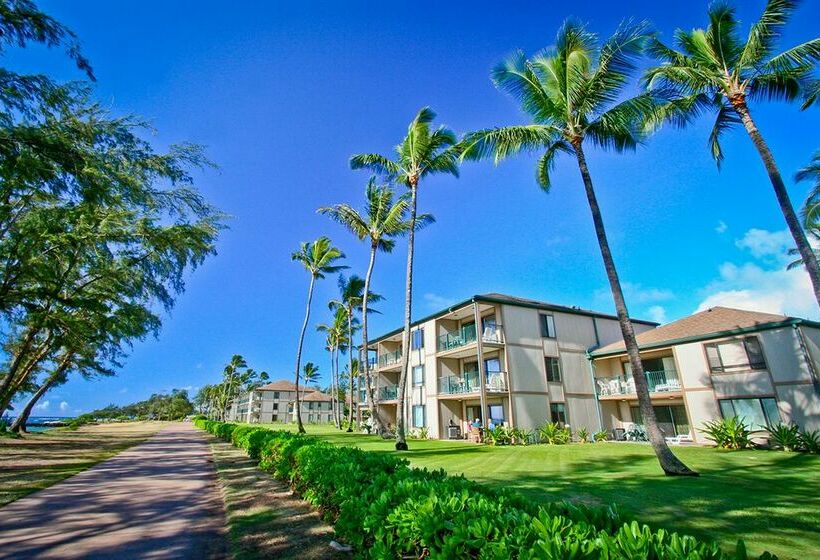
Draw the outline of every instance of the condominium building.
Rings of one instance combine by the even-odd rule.
[[[595,430],[606,429],[618,438],[633,424],[641,424],[634,387],[616,316],[500,294],[478,295],[412,323],[405,417],[409,428],[426,428],[431,438],[463,438],[474,421],[532,429],[550,420]],[[702,422],[730,415],[740,415],[759,428],[762,422],[791,421],[814,430],[820,427],[817,372],[820,367],[820,324],[788,317],[716,307],[661,327],[656,323],[633,319],[658,420],[667,436],[703,441]],[[373,372],[376,396],[383,419],[392,425],[396,422],[398,381],[401,370],[401,328],[371,341],[367,360]],[[359,401],[366,407],[366,397],[361,390]]]
[[[278,380],[240,394],[233,402],[229,410],[228,419],[234,421],[253,423],[266,423],[295,421],[296,386],[291,381]],[[300,387],[301,397],[301,414],[303,422],[314,423],[323,423],[332,421],[331,396],[309,388]]]
[[[755,432],[780,422],[793,423],[810,430],[820,429],[820,324],[802,319],[773,314],[718,307],[714,307],[638,335],[637,339],[656,416],[663,431],[669,436],[689,436],[696,442],[708,443],[702,430],[704,422],[731,416],[741,417]],[[621,432],[641,420],[630,367],[623,342],[619,341],[591,351],[603,427]]]
[[[426,427],[431,438],[463,437],[475,419],[488,423],[535,428],[549,419],[596,428],[600,423],[588,350],[618,341],[621,337],[616,316],[499,294],[478,295],[415,322],[411,334],[406,410],[407,425],[413,428]],[[374,371],[380,410],[386,422],[395,425],[397,410],[397,388],[401,367],[401,328],[372,341],[369,345],[369,363]],[[655,328],[657,323],[634,320],[638,333]]]

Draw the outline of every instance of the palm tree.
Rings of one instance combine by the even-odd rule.
[[[369,345],[367,325],[368,305],[371,280],[377,252],[391,253],[395,245],[395,238],[408,232],[410,228],[410,222],[407,218],[410,193],[406,193],[394,200],[394,192],[388,184],[378,185],[374,177],[367,183],[364,213],[360,213],[349,204],[338,204],[331,207],[321,207],[318,212],[326,214],[349,230],[360,240],[367,240],[370,245],[369,262],[364,282],[362,302],[362,346],[365,350],[362,359],[362,368],[365,381],[367,401],[370,405],[374,431],[383,436],[386,432],[386,428],[380,417],[378,403],[375,398],[375,387],[370,373],[367,352]],[[416,217],[416,230],[434,221],[433,215],[423,214]]]
[[[332,324],[321,324],[317,326],[317,330],[326,333],[326,345],[331,355],[331,383],[332,401],[334,421],[337,428],[341,429],[341,414],[340,410],[338,373],[339,369],[339,353],[346,352],[348,343],[346,334],[347,326],[346,310],[343,308],[337,308]]]
[[[795,176],[796,182],[809,181],[814,183],[806,199],[802,213],[802,222],[807,234],[813,238],[815,242],[820,242],[820,150],[814,153],[810,163],[805,167],[799,170]],[[804,264],[802,258],[798,258],[797,260],[789,264],[788,269],[796,268]],[[793,248],[789,250],[789,255],[799,255],[798,250]],[[817,256],[817,250],[814,250],[815,256]]]
[[[793,206],[773,155],[751,115],[748,101],[780,99],[791,102],[803,96],[805,108],[816,100],[812,72],[820,56],[820,37],[776,54],[775,47],[782,30],[798,4],[797,0],[769,0],[759,20],[753,24],[745,41],[740,35],[734,9],[726,3],[713,3],[708,10],[709,23],[706,29],[678,30],[675,35],[676,50],[654,39],[647,50],[663,62],[645,74],[646,87],[658,90],[670,97],[670,102],[659,115],[679,126],[684,126],[706,108],[716,111],[716,120],[709,138],[711,152],[719,167],[724,156],[719,141],[721,134],[737,124],[742,124],[763,161],[780,208],[812,283],[816,299],[820,305],[820,268]],[[658,125],[661,118],[651,124]]]
[[[421,179],[432,174],[443,173],[458,176],[459,156],[456,137],[452,131],[443,126],[431,131],[430,126],[436,115],[428,106],[419,111],[409,126],[407,134],[395,150],[395,160],[379,154],[361,154],[352,156],[350,162],[352,169],[366,168],[408,188],[410,192],[410,226],[408,230],[408,244],[404,323],[402,339],[402,367],[399,381],[398,394],[396,441],[396,450],[407,450],[405,423],[405,402],[409,355],[410,334],[412,311],[412,288],[414,245],[414,236],[417,220],[417,191]]]
[[[559,30],[555,46],[537,54],[529,60],[520,51],[493,69],[492,77],[497,87],[512,95],[533,119],[533,124],[481,130],[467,135],[462,142],[464,159],[495,158],[496,163],[507,156],[524,151],[544,150],[536,169],[536,180],[546,192],[550,187],[550,172],[559,151],[575,156],[587,197],[597,238],[635,380],[640,407],[652,445],[663,469],[668,474],[694,474],[670,451],[658,426],[650,398],[638,347],[587,163],[583,144],[588,140],[602,148],[633,149],[640,140],[639,132],[640,118],[655,106],[654,98],[647,93],[618,102],[647,37],[647,25],[623,23],[610,39],[599,45],[597,36],[575,21],[569,20]]]
[[[313,242],[302,242],[299,250],[292,254],[292,260],[301,263],[310,274],[310,280],[306,306],[305,316],[298,342],[295,371],[296,399],[295,405],[298,433],[306,433],[301,418],[299,392],[299,386],[301,357],[305,333],[309,322],[313,293],[316,280],[324,278],[326,274],[335,273],[347,267],[335,264],[338,260],[344,258],[344,254],[337,248],[333,246],[329,237],[321,236]]]
[[[358,329],[358,321],[355,314],[357,310],[364,307],[364,292],[365,280],[353,274],[348,280],[341,274],[338,280],[340,295],[340,300],[332,300],[329,304],[330,309],[344,309],[347,319],[347,340],[351,341],[348,353],[348,360],[349,383],[351,394],[353,389],[353,357],[355,345],[352,343],[354,331]],[[353,432],[353,405],[349,410],[348,432]],[[376,302],[384,299],[380,295],[370,292],[367,299],[371,302]],[[379,313],[371,308],[368,312]]]
[[[237,354],[232,356],[231,360],[225,367],[223,371],[223,377],[221,399],[221,417],[224,422],[226,418],[228,407],[234,399],[235,380],[240,368],[246,368],[247,364],[245,360],[242,356]]]
[[[317,382],[320,376],[319,372],[319,368],[312,362],[308,362],[303,366],[302,377],[303,384],[302,401],[306,393],[308,384]]]

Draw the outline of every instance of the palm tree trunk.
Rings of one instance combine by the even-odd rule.
[[[14,423],[11,425],[10,430],[16,433],[26,433],[26,424],[35,405],[45,393],[59,381],[64,380],[64,374],[73,355],[71,354],[65,356],[57,368],[36,391],[15,419]]]
[[[789,196],[773,155],[752,118],[744,96],[733,96],[730,100],[755,146],[763,162],[769,177],[782,213],[810,278],[818,305],[820,305],[820,268],[815,254],[800,223]]]
[[[618,319],[632,369],[640,410],[652,447],[665,474],[683,476],[698,476],[698,474],[690,469],[671,452],[658,425],[651,401],[637,342],[632,323],[630,319],[612,254],[608,242],[600,209],[589,172],[580,140],[573,143],[594,224],[596,234],[614,301]]]
[[[349,369],[349,382],[350,404],[347,432],[353,432],[354,415],[353,411],[354,403],[354,389],[353,352],[354,348],[353,337],[353,328],[352,326],[354,310],[352,304],[348,310],[348,331],[349,349],[348,353]]]
[[[337,346],[335,350],[333,359],[334,363],[334,367],[332,371],[334,388],[334,394],[333,396],[335,404],[334,417],[334,422],[337,429],[341,429],[341,403],[339,399],[338,363],[338,357],[340,350]]]
[[[368,350],[367,309],[369,295],[370,283],[374,266],[378,245],[376,242],[372,242],[369,262],[364,282],[362,308],[362,336],[364,353],[362,363],[359,369],[363,368],[365,382],[367,394],[367,400],[370,406],[372,426],[376,434],[383,435],[385,431],[383,424],[379,415],[379,408],[375,398],[375,391],[369,369],[368,354]]]
[[[305,316],[299,339],[297,352],[295,372],[295,409],[298,432],[305,433],[305,429],[301,417],[299,390],[299,386],[301,359],[303,344],[306,331],[309,321],[312,300],[315,282],[316,278],[312,273],[309,288]]]
[[[411,206],[410,225],[408,233],[408,245],[406,279],[405,310],[404,325],[402,337],[402,364],[398,389],[397,412],[395,449],[399,451],[407,450],[405,419],[406,397],[406,388],[409,365],[409,358],[410,334],[412,315],[412,290],[414,247],[414,236],[416,225],[418,179],[411,179],[410,183],[411,197]]]

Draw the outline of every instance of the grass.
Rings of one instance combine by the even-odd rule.
[[[58,429],[28,434],[21,438],[0,438],[0,507],[33,492],[43,489],[82,471],[148,438],[158,430],[161,424],[148,422],[136,422],[121,424],[107,424],[83,427],[77,430]]]
[[[701,473],[700,478],[671,478],[663,475],[649,445],[625,443],[576,444],[559,446],[493,447],[458,441],[410,440],[410,451],[402,454],[413,466],[444,469],[490,485],[516,489],[536,501],[546,502],[564,499],[594,505],[615,504],[621,512],[657,528],[664,528],[720,542],[732,549],[739,538],[744,540],[750,553],[756,556],[766,549],[782,558],[812,558],[820,546],[820,456],[770,451],[728,451],[696,446],[674,448],[675,453],[687,464]],[[356,446],[371,451],[393,453],[393,443],[374,436],[341,432],[331,426],[307,425],[308,432],[335,444]],[[292,429],[291,425],[271,425],[278,429]]]
[[[211,447],[226,508],[230,551],[233,560],[253,560],[267,558],[285,560],[349,558],[349,554],[336,554],[328,547],[333,535],[333,529],[321,520],[318,513],[307,503],[292,495],[286,483],[280,482],[257,468],[256,464],[241,450],[215,439]]]

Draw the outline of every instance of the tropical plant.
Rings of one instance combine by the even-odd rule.
[[[796,450],[800,447],[801,441],[798,425],[779,423],[773,426],[767,427],[766,431],[768,432],[770,441],[774,446],[782,449],[787,452],[792,452]]]
[[[745,422],[743,418],[733,416],[731,417],[704,423],[702,430],[705,433],[707,438],[715,443],[717,447],[731,449],[745,449],[751,445],[751,431],[749,427]]]
[[[430,108],[426,107],[420,110],[409,125],[407,134],[395,150],[395,160],[379,154],[359,154],[351,157],[350,164],[352,169],[369,169],[389,180],[407,187],[410,191],[407,265],[406,278],[404,322],[402,340],[402,364],[397,395],[396,450],[408,450],[405,434],[406,416],[406,390],[409,360],[410,332],[412,317],[413,263],[414,261],[414,236],[417,225],[417,192],[421,180],[430,175],[442,173],[458,176],[458,166],[459,160],[455,134],[443,126],[431,131],[430,126],[436,115]]]
[[[379,404],[375,397],[375,389],[367,360],[368,338],[368,303],[370,299],[370,284],[378,251],[389,253],[394,249],[396,237],[406,234],[411,227],[407,215],[410,201],[408,192],[394,200],[394,193],[390,186],[377,184],[375,178],[371,178],[366,186],[364,214],[347,204],[337,204],[331,207],[321,207],[318,212],[328,215],[346,228],[360,240],[370,243],[369,261],[364,283],[361,308],[362,318],[362,347],[364,351],[362,367],[367,394],[367,401],[371,406],[374,431],[381,435],[385,434],[386,428],[379,413]],[[416,216],[416,229],[435,220],[429,213]]]
[[[645,426],[638,424],[633,424],[630,428],[626,430],[624,436],[627,441],[638,441],[643,442],[648,441],[648,434]]]
[[[300,368],[303,343],[310,316],[312,299],[316,280],[325,278],[325,275],[335,273],[347,267],[336,263],[345,256],[339,249],[333,246],[329,237],[321,236],[313,242],[302,242],[299,250],[292,254],[292,260],[301,264],[310,274],[310,279],[304,320],[298,340],[295,371],[295,383],[296,387],[295,408],[298,432],[305,433],[301,417],[299,393]]]
[[[587,162],[584,146],[589,142],[601,148],[619,151],[635,148],[642,139],[641,125],[657,106],[654,94],[646,93],[620,100],[635,68],[635,64],[650,34],[645,23],[623,23],[612,37],[599,46],[598,37],[576,21],[567,20],[558,32],[555,46],[542,51],[529,59],[520,51],[494,68],[492,75],[495,84],[520,102],[521,107],[532,119],[532,124],[480,130],[466,135],[462,142],[462,158],[475,160],[493,157],[496,163],[511,155],[523,152],[543,151],[536,167],[536,181],[546,192],[551,188],[550,174],[558,154],[563,153],[574,156],[580,172],[624,341],[634,376],[639,405],[649,432],[652,446],[665,473],[669,475],[696,475],[671,452],[657,424],[638,347]]]
[[[576,435],[580,444],[581,442],[582,444],[591,442],[592,440],[589,430],[586,427],[582,427],[577,430]]]
[[[801,430],[799,435],[800,449],[809,453],[815,454],[820,453],[820,430],[809,431],[807,430]]]
[[[814,153],[811,161],[808,165],[797,172],[795,176],[795,181],[800,182],[805,181],[814,183],[813,184],[805,201],[801,216],[803,225],[807,235],[813,239],[815,243],[820,242],[820,151]],[[795,248],[789,249],[789,255],[798,256],[798,259],[788,265],[789,270],[803,265],[803,259],[799,257],[799,251]],[[813,251],[817,255],[817,249]]]
[[[654,38],[647,51],[662,61],[660,65],[650,69],[645,76],[647,87],[668,96],[670,101],[651,121],[655,125],[666,119],[679,126],[684,126],[705,110],[716,111],[716,120],[708,139],[712,155],[718,166],[725,156],[720,144],[720,136],[735,125],[742,124],[759,154],[771,182],[777,201],[812,283],[816,300],[820,305],[820,270],[818,262],[791,202],[775,158],[752,116],[749,101],[770,100],[792,101],[804,98],[804,109],[815,102],[820,82],[811,78],[820,56],[820,37],[777,53],[777,42],[799,2],[795,0],[768,0],[761,17],[751,26],[747,38],[742,38],[733,7],[724,1],[710,4],[708,11],[709,24],[706,29],[678,30],[675,35],[677,51]]]
[[[330,353],[331,361],[331,395],[332,399],[333,415],[336,428],[341,429],[341,400],[339,396],[340,389],[339,384],[339,354],[347,351],[349,342],[347,336],[347,311],[343,308],[337,308],[334,314],[332,323],[328,324],[321,324],[317,326],[317,330],[326,333],[326,346]]]
[[[354,333],[358,326],[356,312],[365,309],[365,301],[364,292],[366,281],[355,274],[346,279],[342,274],[338,280],[338,286],[340,293],[340,299],[331,301],[328,306],[332,309],[344,309],[347,317],[347,337],[350,342],[350,347],[348,355],[349,388],[352,396],[354,388],[354,370],[353,366],[355,345],[352,344]],[[352,432],[355,426],[353,418],[353,399],[349,410],[348,427],[347,431]],[[377,302],[383,300],[382,296],[372,292],[368,292],[368,302]],[[374,308],[366,309],[366,313],[379,313]]]
[[[593,434],[594,440],[596,443],[599,442],[606,442],[609,438],[609,432],[606,430],[602,430],[598,431]]]
[[[321,376],[319,372],[319,368],[312,362],[307,362],[303,367],[302,377],[303,387],[302,399],[304,399],[305,394],[307,390],[308,384],[315,384]]]
[[[571,436],[570,428],[563,426],[557,422],[546,422],[538,428],[538,434],[541,442],[552,445],[556,445],[569,443]]]
[[[510,429],[503,426],[498,426],[486,430],[486,442],[491,445],[495,445],[499,446],[512,444],[513,435]]]

